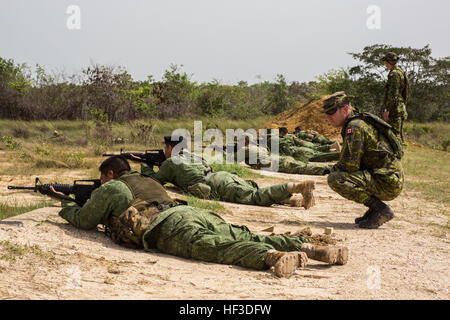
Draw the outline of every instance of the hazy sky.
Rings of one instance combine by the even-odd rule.
[[[143,80],[151,73],[158,81],[171,63],[184,65],[183,70],[193,75],[193,81],[206,82],[217,79],[225,83],[235,83],[242,79],[252,84],[261,80],[273,80],[277,74],[284,74],[289,81],[309,81],[329,70],[353,65],[353,60],[346,52],[360,52],[365,46],[380,43],[401,46],[422,47],[430,43],[434,57],[450,56],[449,23],[450,1],[444,0],[329,0],[311,1],[289,0],[120,0],[0,0],[0,56],[33,66],[37,62],[47,70],[64,70],[69,73],[77,72],[92,63],[124,66],[135,79]],[[66,12],[70,5],[76,5],[80,10],[80,29],[69,29],[66,24],[68,19],[73,23],[74,14]],[[377,16],[366,11],[373,4],[380,9],[380,29],[368,29],[367,20],[374,25]]]

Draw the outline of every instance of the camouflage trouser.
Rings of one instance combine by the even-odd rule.
[[[315,137],[314,137],[312,141],[314,143],[316,143],[324,145],[328,145],[333,143],[334,142],[330,140],[324,137],[324,136],[319,135]]]
[[[317,162],[326,162],[339,160],[339,152],[321,152],[314,150],[310,148],[304,147],[291,146],[291,147],[280,150],[280,154],[288,156],[292,156],[294,159],[305,162],[310,162],[308,161]]]
[[[261,270],[269,268],[264,261],[268,250],[273,249],[284,251],[299,251],[302,244],[309,241],[302,237],[272,236],[266,236],[254,234],[245,226],[238,226],[226,222],[213,212],[188,206],[178,206],[167,210],[164,214],[169,216],[155,226],[151,226],[142,239],[146,242],[146,248],[155,248],[164,253],[186,258],[191,258],[208,262],[234,265]]]
[[[303,147],[306,147],[312,149],[316,151],[323,152],[329,152],[330,150],[330,146],[328,145],[323,145],[310,142],[306,141],[304,141],[303,144],[304,144]]]
[[[267,206],[281,202],[291,197],[293,195],[288,192],[287,183],[274,185],[267,187],[259,188],[256,183],[250,180],[245,180],[234,174],[225,171],[221,171],[212,174],[208,179],[206,183],[211,187],[211,194],[212,198],[223,201],[245,204]]]
[[[325,175],[324,171],[327,166],[323,165],[315,164],[310,164],[300,161],[296,160],[292,157],[288,156],[279,156],[279,172],[296,174],[317,175]]]
[[[336,171],[329,174],[328,179],[328,186],[336,192],[345,198],[360,203],[364,204],[373,196],[381,200],[389,201],[394,199],[401,193],[404,182],[404,177],[402,171],[384,175],[374,174],[369,173],[367,170],[349,173],[341,171]]]
[[[393,130],[398,137],[398,139],[399,137],[403,143],[404,141],[404,123],[407,118],[407,113],[405,112],[406,113],[402,113],[395,115],[389,115],[388,123],[392,126]]]

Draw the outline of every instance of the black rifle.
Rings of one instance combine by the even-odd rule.
[[[136,152],[123,152],[123,149],[120,150],[120,155],[124,157],[129,160],[145,163],[151,167],[155,166],[161,166],[162,164],[166,159],[164,152],[162,149],[155,149],[147,150],[146,149],[144,153]],[[115,154],[103,154],[103,156],[118,156]],[[135,157],[131,156],[134,155]]]
[[[32,190],[35,192],[39,192],[42,194],[51,196],[57,198],[61,200],[67,200],[76,202],[79,206],[83,206],[87,201],[90,197],[92,192],[101,185],[101,181],[99,179],[87,180],[75,180],[73,185],[65,184],[42,184],[39,178],[37,176],[35,182],[35,187],[8,186],[8,189],[13,190]],[[61,192],[66,196],[62,196],[59,194],[55,194],[50,188],[51,185],[56,192]],[[74,194],[75,198],[69,197],[70,194]]]

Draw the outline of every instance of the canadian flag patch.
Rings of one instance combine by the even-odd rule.
[[[346,132],[348,134],[352,133],[353,131],[353,129],[349,128],[351,129],[347,129]]]

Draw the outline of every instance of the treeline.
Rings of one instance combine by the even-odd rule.
[[[144,81],[135,81],[123,67],[95,65],[83,69],[81,74],[69,75],[63,74],[50,74],[38,65],[33,70],[25,64],[16,64],[13,60],[0,58],[0,118],[7,119],[34,120],[76,119],[83,120],[93,119],[104,122],[119,122],[144,118],[157,118],[161,119],[193,117],[198,115],[236,119],[250,119],[263,114],[274,115],[291,108],[297,104],[330,93],[343,90],[356,96],[355,105],[363,109],[379,113],[382,105],[384,85],[387,74],[380,59],[386,51],[394,51],[401,57],[400,65],[407,72],[411,80],[411,99],[407,106],[410,119],[421,121],[437,120],[450,121],[449,90],[449,77],[450,57],[436,59],[431,57],[431,49],[427,46],[421,49],[391,47],[386,45],[376,45],[365,48],[362,53],[350,53],[358,64],[353,67],[331,71],[308,83],[293,82],[288,84],[283,75],[279,75],[271,82],[267,81],[250,85],[244,80],[235,85],[226,85],[219,82],[199,83],[192,81],[192,77],[182,70],[182,66],[172,65],[165,72],[161,81],[155,81],[151,75]]]

